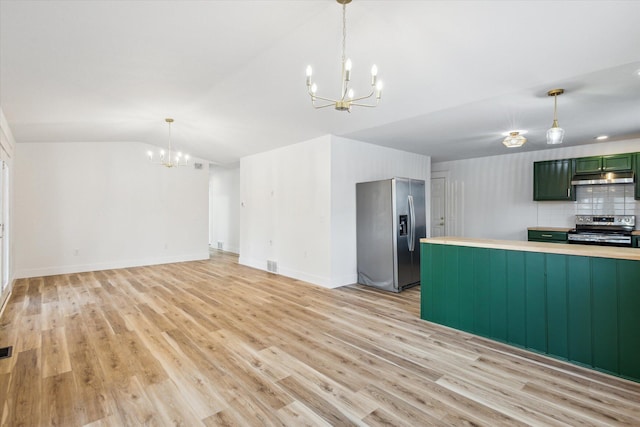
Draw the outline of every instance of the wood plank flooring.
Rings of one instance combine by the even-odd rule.
[[[203,426],[226,425],[248,426],[437,425],[586,425],[640,425],[640,384],[605,375],[419,320],[419,287],[396,295],[357,285],[330,290],[238,265],[235,255],[215,251],[209,261],[204,261],[18,280],[0,322],[0,346],[14,346],[14,356],[0,361],[0,425],[5,426]]]

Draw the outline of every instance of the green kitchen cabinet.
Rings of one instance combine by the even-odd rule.
[[[547,230],[528,230],[528,241],[542,242],[559,243],[568,243],[568,232],[563,231]]]
[[[640,319],[640,260],[632,260],[541,252],[468,246],[452,244],[422,243],[421,272],[421,318],[478,335],[568,361],[575,364],[640,382],[640,338],[637,331]]]
[[[632,171],[633,161],[634,154],[619,154],[617,155],[608,155],[602,157],[602,172],[623,171]]]
[[[636,248],[640,248],[640,236],[635,235],[637,236],[632,236],[632,247]]]
[[[640,153],[635,153],[634,165],[635,171],[635,199],[639,199],[640,201]]]
[[[571,180],[574,172],[574,159],[560,159],[562,160],[543,161],[534,163],[534,177],[533,200],[538,201],[568,201],[566,200],[575,201],[576,198],[574,188],[571,184]]]
[[[632,170],[634,154],[628,153],[626,154],[621,154],[580,158],[575,159],[575,174],[581,174],[621,171],[628,171]]]
[[[579,158],[575,159],[575,173],[579,174],[592,173],[599,173],[602,169],[602,156],[596,156],[592,157]]]

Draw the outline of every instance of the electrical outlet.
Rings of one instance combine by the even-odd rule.
[[[75,248],[77,249],[74,249],[73,254],[74,256],[78,256],[79,254],[79,249]]]

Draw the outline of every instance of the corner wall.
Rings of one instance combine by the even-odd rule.
[[[269,260],[277,261],[279,274],[327,287],[334,287],[352,284],[357,282],[355,203],[355,186],[357,182],[389,178],[398,176],[428,180],[430,176],[430,158],[348,139],[328,135],[322,137],[241,159],[241,198],[240,263],[265,270]]]
[[[356,283],[357,279],[356,211],[356,183],[400,177],[425,180],[425,201],[430,201],[430,183],[431,157],[402,151],[339,137],[332,137],[331,166],[331,230],[332,234],[331,241],[332,287]],[[426,224],[430,223],[430,210],[428,205],[426,211]]]
[[[203,259],[208,258],[208,172],[206,168],[197,171],[193,166],[170,169],[149,163],[145,153],[150,147],[144,143],[21,143],[16,145],[15,168],[15,190],[17,195],[15,207],[15,249],[16,277],[29,277]]]

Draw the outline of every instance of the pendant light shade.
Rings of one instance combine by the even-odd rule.
[[[557,96],[564,93],[564,89],[551,89],[546,95],[554,97],[554,119],[551,128],[547,132],[546,136],[547,144],[553,144],[553,145],[562,143],[565,131],[559,127],[557,117]]]

